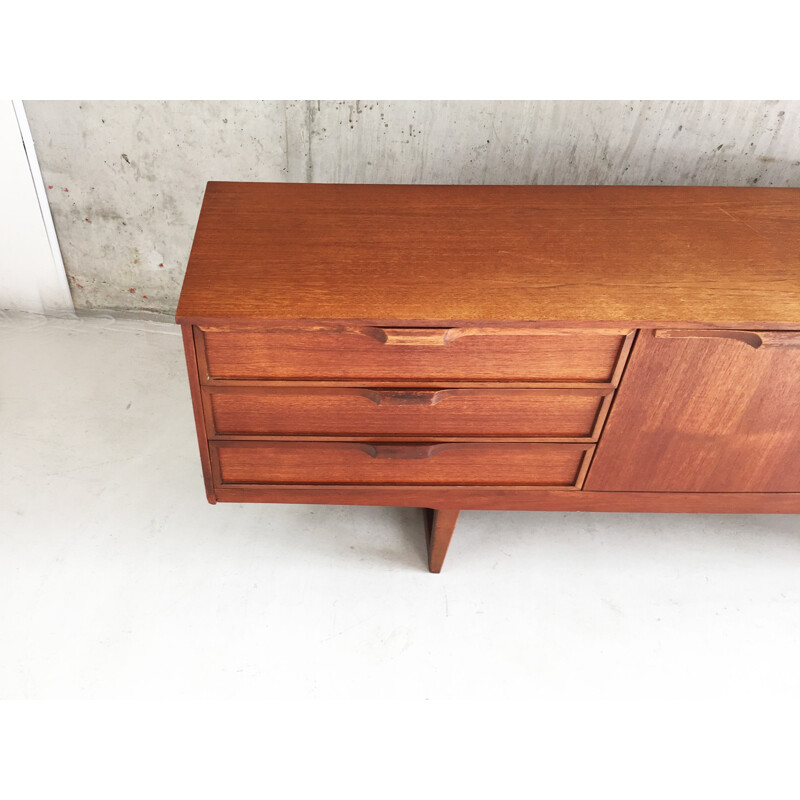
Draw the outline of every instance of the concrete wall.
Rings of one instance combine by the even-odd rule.
[[[25,102],[76,307],[174,312],[206,180],[497,184],[639,184],[800,186],[800,101],[645,101],[495,102],[287,101],[71,102],[33,101]]]

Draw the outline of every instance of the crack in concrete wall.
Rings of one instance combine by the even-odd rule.
[[[25,102],[76,308],[174,312],[206,180],[235,180],[364,183],[555,184],[630,184],[800,186],[800,101],[154,101],[31,101]]]

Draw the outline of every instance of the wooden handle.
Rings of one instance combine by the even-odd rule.
[[[765,347],[794,348],[800,348],[800,331],[794,331],[778,332],[774,331],[765,331],[757,333],[761,339],[761,346]]]
[[[733,330],[701,330],[679,329],[667,329],[665,330],[656,330],[654,334],[656,338],[727,339],[735,340],[746,344],[756,349],[763,347],[800,348],[800,331],[755,331]]]
[[[491,327],[483,326],[481,327],[420,328],[397,328],[393,327],[381,328],[377,327],[354,329],[350,330],[368,335],[380,342],[389,345],[413,345],[440,346],[453,343],[458,339],[466,337],[493,336],[544,336],[575,337],[576,329],[528,326],[522,327]],[[629,329],[593,329],[593,333],[600,335],[610,334],[624,336],[632,335],[633,331]]]
[[[363,451],[373,458],[400,459],[425,459],[434,455],[436,450],[442,445],[395,445],[391,444],[381,445],[371,445],[365,444],[360,446]]]
[[[444,346],[448,340],[448,335],[452,329],[448,328],[375,328],[375,338],[385,344],[390,345],[435,346]]]
[[[414,390],[389,390],[385,391],[369,390],[363,390],[362,395],[377,405],[398,406],[412,405],[417,406],[432,406],[439,402],[448,391]]]

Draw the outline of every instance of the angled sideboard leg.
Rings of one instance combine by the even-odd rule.
[[[439,510],[424,508],[429,568],[430,572],[435,573],[441,572],[442,567],[459,514],[459,510]]]

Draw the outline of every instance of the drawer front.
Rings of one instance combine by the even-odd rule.
[[[571,384],[616,383],[633,332],[626,330],[597,330],[468,328],[414,329],[382,328],[340,328],[303,331],[204,329],[202,350],[207,377],[214,379],[258,379],[379,382],[414,384],[448,381],[484,382],[503,381],[567,383]]]
[[[594,446],[581,444],[469,443],[423,444],[380,444],[345,442],[214,442],[211,447],[218,485],[256,484],[441,485],[543,486],[563,488],[580,487],[585,466]]]
[[[475,437],[593,439],[605,415],[612,393],[610,389],[488,389],[386,390],[350,388],[271,387],[207,389],[206,397],[211,419],[210,435],[314,436]]]

